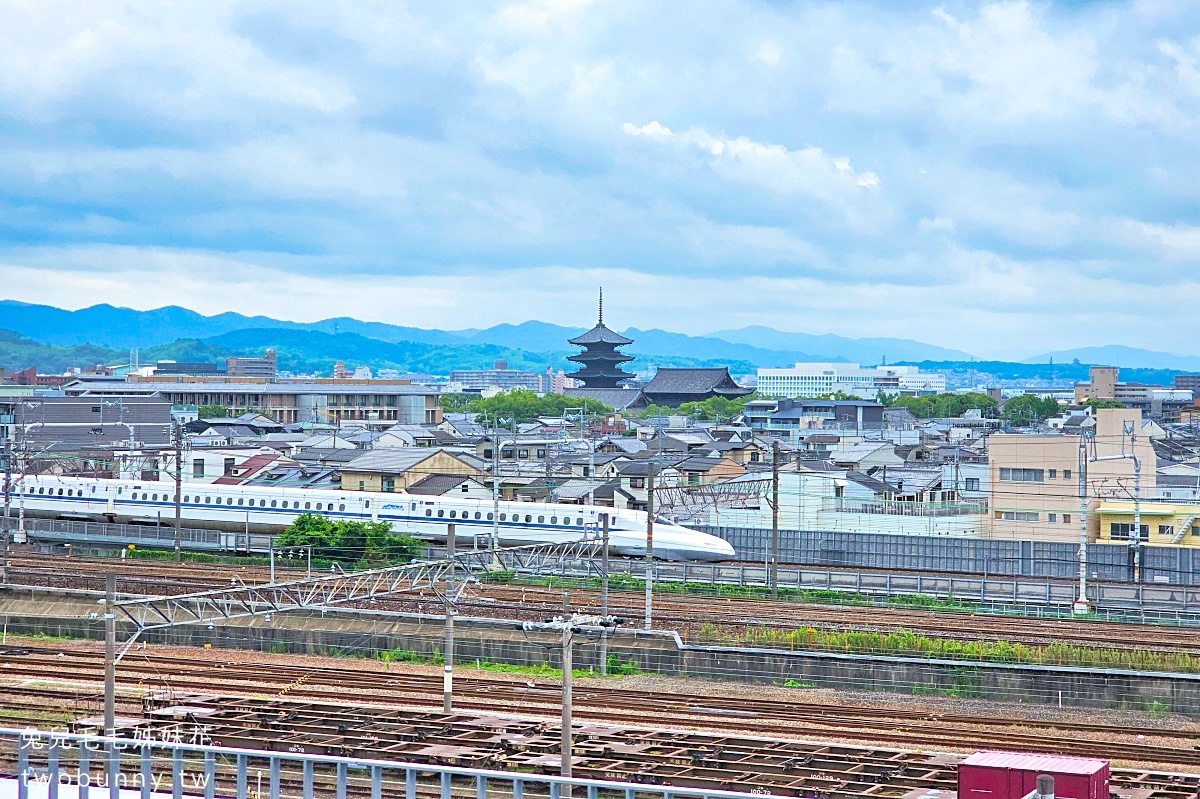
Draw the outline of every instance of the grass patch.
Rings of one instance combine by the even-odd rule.
[[[788,601],[857,606],[876,606],[962,612],[972,612],[978,609],[978,604],[920,594],[882,598],[851,592],[780,587],[777,598]],[[690,582],[654,582],[654,592],[660,595],[680,595],[737,599],[773,599],[774,593],[770,587],[758,585],[746,586]],[[484,581],[553,588],[574,588],[600,590],[602,583],[599,577],[579,578],[519,576],[510,571],[490,573]],[[624,573],[615,573],[609,576],[609,587],[611,591],[645,592],[646,580]]]
[[[518,674],[549,679],[562,680],[562,669],[543,664],[533,666],[491,662],[486,660],[475,660],[475,670],[495,673]],[[428,655],[401,648],[397,648],[377,654],[376,658],[386,663],[396,663],[430,665],[444,665],[444,656],[437,650]],[[608,677],[620,677],[642,674],[637,661],[633,660],[622,661],[610,654],[608,658]],[[571,671],[574,677],[588,677],[601,676],[593,669],[578,668]],[[458,664],[460,668],[468,668],[472,664],[466,660]]]
[[[730,632],[709,623],[701,626],[698,638],[704,642],[731,645],[764,646],[797,650],[921,657],[984,662],[1187,673],[1200,673],[1200,658],[1188,653],[1097,647],[1084,647],[1066,644],[1031,645],[1003,640],[979,641],[938,638],[903,630],[888,632],[829,630],[810,627],[794,630],[749,626],[735,632]]]

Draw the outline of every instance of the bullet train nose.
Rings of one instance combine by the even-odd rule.
[[[656,556],[672,560],[703,561],[722,561],[734,559],[736,553],[733,547],[726,541],[716,536],[673,525],[660,527],[656,525],[654,535],[654,551]]]

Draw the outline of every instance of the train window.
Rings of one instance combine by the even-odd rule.
[[[439,509],[437,512],[437,515],[439,518],[444,516],[444,510]]]
[[[190,496],[188,495],[184,495],[182,500],[185,504],[186,503],[190,501]]]
[[[451,518],[456,518],[456,512],[455,510],[451,510],[449,514],[450,519]]]
[[[63,494],[63,489],[59,488],[58,491],[58,496],[62,496]]]
[[[277,507],[277,500],[271,500],[270,505],[273,508]]]
[[[557,517],[555,516],[551,516],[550,521],[551,524],[557,524],[558,522]]]
[[[477,520],[481,519],[481,514],[478,510],[474,514],[474,518]]]
[[[368,499],[364,504],[365,507],[368,508],[370,507],[370,502]]]
[[[228,505],[232,505],[234,501],[232,497],[228,498],[227,497],[226,504]]]
[[[311,505],[311,503],[309,502],[305,502],[304,507],[306,510],[310,509]]]
[[[120,488],[119,486],[117,494],[120,495],[123,493],[123,488]]]
[[[327,505],[327,509],[328,511],[332,511],[334,506],[333,507],[333,503],[328,503]]]
[[[426,509],[425,515],[428,517],[432,516],[432,509]]]
[[[71,489],[67,489],[66,494],[67,497],[73,496],[73,490]]]
[[[581,518],[577,518],[577,526],[583,526],[584,522],[583,518],[579,517]]]
[[[239,497],[237,500],[237,504],[240,506],[244,504],[244,499]]]
[[[526,514],[525,518],[525,522],[527,523],[531,523],[532,519],[532,515],[530,514]]]
[[[259,502],[259,507],[265,507],[266,505],[266,500],[264,499],[260,499]]]
[[[37,493],[40,494],[44,494],[45,490],[44,487],[40,487],[42,488],[38,488]]]
[[[487,521],[492,521],[493,519],[493,515],[492,513],[488,513],[486,517]]]
[[[499,517],[500,522],[501,521],[505,521],[506,519],[506,515],[505,513],[501,513]]]
[[[152,500],[154,501],[158,501],[158,496],[159,495],[155,494],[152,496]]]
[[[339,511],[345,511],[345,504],[339,504]]]
[[[204,503],[207,504],[211,504],[211,497],[205,497],[204,499]]]
[[[545,517],[539,514],[538,519],[538,523],[540,524],[544,523],[545,519]]]

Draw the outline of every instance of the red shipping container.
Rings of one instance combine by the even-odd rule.
[[[1109,799],[1110,766],[1105,760],[1004,752],[978,752],[963,760],[958,767],[958,799],[1021,799],[1035,790],[1037,775],[1048,774],[1055,778],[1054,794],[1063,799]]]

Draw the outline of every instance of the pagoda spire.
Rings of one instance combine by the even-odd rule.
[[[629,339],[607,328],[603,319],[603,294],[601,286],[599,294],[598,323],[590,331],[569,340],[570,344],[582,347],[584,352],[568,356],[568,360],[580,364],[581,368],[570,376],[582,382],[585,388],[616,388],[623,381],[635,376],[621,369],[621,364],[632,361],[634,357],[620,352],[618,348],[633,343]]]

